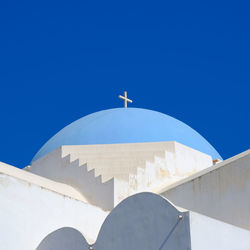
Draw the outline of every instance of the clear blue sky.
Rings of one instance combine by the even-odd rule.
[[[0,152],[0,161],[22,167],[28,164],[38,150],[49,138],[66,125],[87,114],[104,109],[123,106],[117,96],[127,89],[129,97],[135,101],[131,106],[156,110],[170,115],[186,123],[203,135],[217,150],[224,159],[232,156],[249,148],[250,134],[249,98],[250,94],[250,1],[137,1],[52,1],[1,1],[0,6]]]

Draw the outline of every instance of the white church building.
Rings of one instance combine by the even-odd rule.
[[[65,127],[44,144],[31,161],[30,165],[22,169],[0,162],[0,250],[154,250],[250,250],[250,149],[229,159],[223,160],[217,151],[200,134],[184,123],[165,114],[150,110],[126,107],[100,111],[86,116]]]

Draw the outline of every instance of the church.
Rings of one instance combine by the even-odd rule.
[[[30,161],[30,165],[22,169],[0,162],[0,250],[205,250],[250,250],[250,149],[228,159],[223,159],[213,146],[201,135],[183,122],[160,112],[138,108],[127,107],[127,102],[132,103],[125,91],[124,96],[119,96],[124,102],[124,107],[105,110],[90,114],[66,126],[45,143]]]

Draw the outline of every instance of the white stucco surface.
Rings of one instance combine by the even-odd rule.
[[[7,250],[35,250],[41,242],[47,235],[56,230],[65,227],[71,227],[81,232],[88,241],[90,243],[95,241],[102,223],[108,214],[100,209],[91,205],[75,199],[66,195],[61,194],[52,189],[46,188],[29,182],[20,175],[19,178],[10,176],[5,170],[6,166],[0,165],[0,219],[1,223],[0,232],[0,249]],[[31,174],[22,170],[16,169],[18,172],[23,171],[24,176]],[[16,171],[11,170],[12,173]]]
[[[176,183],[162,191],[161,194],[175,204],[185,208],[234,225],[243,228],[250,230],[250,169],[250,149],[236,156],[222,162],[210,168],[204,170],[179,182]]]
[[[163,188],[183,178],[213,165],[211,156],[205,154],[176,142],[152,142],[150,143],[131,143],[117,144],[97,145],[63,146],[34,162],[26,170],[53,180],[67,184],[78,190],[85,198],[89,203],[100,207],[106,210],[110,210],[125,198],[133,194],[144,191],[151,191],[156,193]]]
[[[0,232],[0,249],[7,250],[66,250],[71,249],[78,250],[88,250],[90,243],[97,250],[136,250],[140,249],[147,250],[212,250],[250,250],[250,231],[216,220],[200,214],[177,207],[163,197],[152,193],[142,193],[131,196],[124,200],[109,213],[72,197],[76,193],[65,185],[61,186],[54,182],[19,169],[14,168],[5,164],[0,164],[0,219],[1,223]],[[71,193],[71,197],[61,194],[65,191]],[[236,159],[241,159],[244,154]]]
[[[98,206],[107,211],[113,209],[114,199],[114,180],[112,179],[106,182],[102,182],[101,176],[95,176],[95,169],[88,170],[88,163],[84,162],[84,164],[80,159],[76,159],[72,158],[71,154],[63,154],[63,147],[61,147],[52,152],[44,157],[33,163],[33,165],[26,168],[27,171],[37,174],[58,182],[64,183],[75,188],[75,189],[79,191],[89,204],[92,204]]]
[[[250,250],[250,231],[239,228],[232,225],[228,224],[222,222],[194,212],[189,212],[191,242],[192,250]]]
[[[42,178],[44,177],[25,171],[24,171],[13,166],[0,162],[0,173],[14,177],[21,180],[29,182],[29,183],[37,185],[43,188],[48,189],[57,193],[68,196],[77,200],[84,201],[86,204],[87,200],[85,198],[81,193],[71,186],[59,182],[53,181],[47,178]]]
[[[136,249],[151,250],[153,249],[158,250],[205,250],[250,250],[250,231],[219,221],[197,213],[178,208],[162,197],[152,193],[141,193],[132,196],[124,200],[115,208],[111,212],[107,217],[103,224],[94,247],[97,250],[104,250],[108,249],[113,250],[138,250]]]

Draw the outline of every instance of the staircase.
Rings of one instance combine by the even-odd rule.
[[[101,175],[95,175],[95,169],[88,169],[88,163],[82,163],[80,159],[72,159],[71,154],[61,157],[61,150],[57,149],[49,154],[46,157],[35,162],[30,166],[26,167],[25,170],[58,182],[66,184],[72,187],[81,193],[87,201],[89,203],[95,205],[104,209],[105,210],[110,210],[113,208],[114,200],[114,178],[110,178],[108,181],[103,181]]]
[[[123,199],[136,192],[149,191],[154,192],[174,182],[212,165],[211,157],[202,153],[175,142],[157,142],[153,143],[139,143],[123,144],[63,146],[32,163],[31,167],[26,170],[56,181],[70,185],[79,191],[86,199],[91,204],[96,205],[106,210],[110,210]]]
[[[137,167],[145,168],[147,162],[153,162],[156,157],[165,157],[165,150],[148,150],[142,149],[138,150],[132,150],[128,148],[123,147],[121,151],[116,152],[111,149],[102,151],[102,149],[87,152],[84,150],[75,151],[71,154],[72,160],[80,159],[81,164],[86,164],[89,171],[93,169],[95,170],[95,176],[101,175],[102,181],[105,182],[115,177],[117,180],[126,181],[126,183],[129,179],[129,174],[137,174]],[[69,153],[70,149],[66,150],[64,148],[63,156]]]

